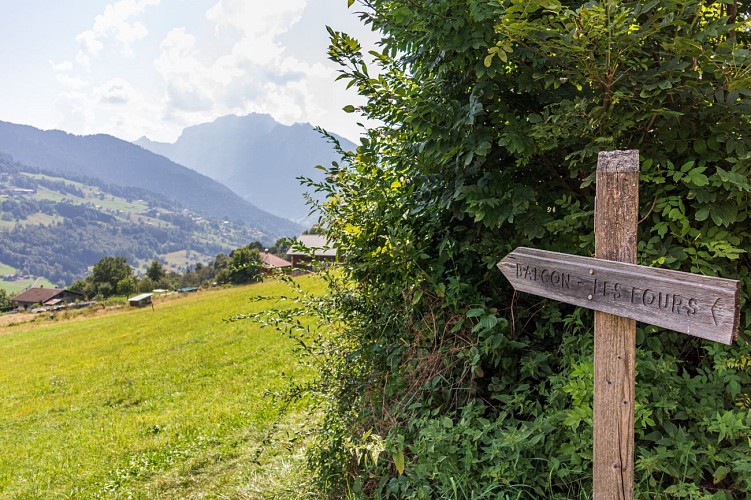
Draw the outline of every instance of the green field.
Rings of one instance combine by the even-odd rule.
[[[11,294],[18,294],[34,284],[38,287],[42,286],[48,288],[54,288],[57,286],[45,278],[35,279],[37,278],[32,278],[28,279],[21,279],[10,281],[0,280],[0,288]]]
[[[16,273],[17,269],[11,266],[0,263],[0,275],[12,275]]]
[[[291,357],[291,342],[272,330],[262,329],[250,321],[226,322],[224,318],[269,306],[270,301],[250,302],[250,296],[290,294],[286,285],[263,284],[204,292],[156,303],[155,309],[122,309],[97,316],[45,319],[3,328],[0,334],[0,408],[0,498],[185,498],[190,497],[253,498],[274,496],[298,497],[302,491],[293,485],[302,479],[290,466],[300,462],[300,449],[279,444],[295,442],[295,429],[309,418],[301,408],[294,409],[282,422],[277,444],[269,448],[255,461],[260,442],[267,437],[278,410],[266,393],[282,388],[288,375],[306,376]],[[305,289],[320,290],[323,285],[311,277],[300,279]]]

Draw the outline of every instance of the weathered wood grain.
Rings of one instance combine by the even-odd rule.
[[[633,499],[634,437],[634,424],[636,328],[634,319],[595,310],[594,327],[593,477],[593,499]],[[639,187],[639,151],[614,151],[599,154],[596,175],[595,221],[595,258],[634,264],[636,260]],[[607,286],[603,285],[603,295],[607,296]]]
[[[514,250],[498,263],[498,267],[517,290],[579,306],[616,315],[730,345],[738,333],[740,306],[740,281],[682,272],[520,247]]]

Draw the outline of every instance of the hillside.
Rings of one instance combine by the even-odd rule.
[[[292,406],[280,422],[280,427],[270,434],[279,410],[266,391],[281,391],[291,375],[304,382],[310,371],[294,360],[292,342],[272,329],[265,329],[250,321],[224,322],[229,317],[274,306],[289,307],[290,302],[250,301],[248,297],[290,295],[290,289],[276,282],[158,299],[153,309],[88,310],[59,313],[53,322],[43,315],[35,322],[9,326],[1,320],[19,315],[0,316],[0,349],[3,353],[0,375],[0,498],[301,498],[304,478],[299,468],[305,426],[312,420],[303,406]],[[317,279],[301,278],[298,283],[309,292],[320,293],[323,284]],[[268,437],[263,453],[258,453]]]
[[[5,155],[0,155],[0,278],[16,281],[28,276],[35,277],[43,276],[60,285],[69,284],[87,274],[87,270],[101,258],[110,255],[125,256],[132,266],[144,265],[154,259],[168,260],[176,252],[180,252],[194,262],[205,262],[215,255],[263,238],[265,234],[242,223],[205,217],[181,208],[163,197],[139,188],[127,188],[106,184],[96,179],[53,173],[20,164]]]
[[[136,144],[204,174],[229,187],[246,200],[271,213],[296,221],[307,221],[308,211],[303,194],[306,190],[296,178],[302,176],[316,180],[321,179],[322,173],[315,165],[327,165],[339,159],[332,146],[310,124],[281,125],[268,115],[252,114],[241,117],[231,115],[220,118],[213,122],[186,128],[175,143],[161,143],[142,138]],[[345,149],[354,149],[354,144],[344,138],[338,138]]]
[[[0,122],[0,152],[8,154],[23,164],[43,169],[48,172],[96,178],[107,184],[145,189],[163,197],[175,204],[201,215],[247,224],[262,234],[262,241],[271,242],[279,237],[293,235],[300,230],[299,226],[286,219],[272,215],[240,197],[226,187],[208,177],[128,142],[106,135],[78,136],[59,131],[44,131],[28,126]]]

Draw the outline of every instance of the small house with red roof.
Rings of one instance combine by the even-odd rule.
[[[276,270],[281,270],[283,271],[292,267],[292,263],[284,259],[270,253],[266,252],[262,252],[261,254],[262,267],[262,271],[267,274],[274,272]]]

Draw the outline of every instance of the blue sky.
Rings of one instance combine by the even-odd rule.
[[[345,91],[343,82],[334,82],[337,67],[325,58],[328,39],[325,25],[347,32],[361,40],[366,48],[373,47],[376,37],[361,26],[355,14],[356,4],[349,10],[344,0],[29,0],[8,2],[0,19],[0,54],[5,70],[0,81],[0,120],[81,134],[106,133],[131,141],[143,136],[160,141],[174,141],[183,128],[228,114],[267,113],[282,123],[309,122],[353,139],[358,136],[357,117],[342,112],[341,107],[359,102],[353,91]]]

